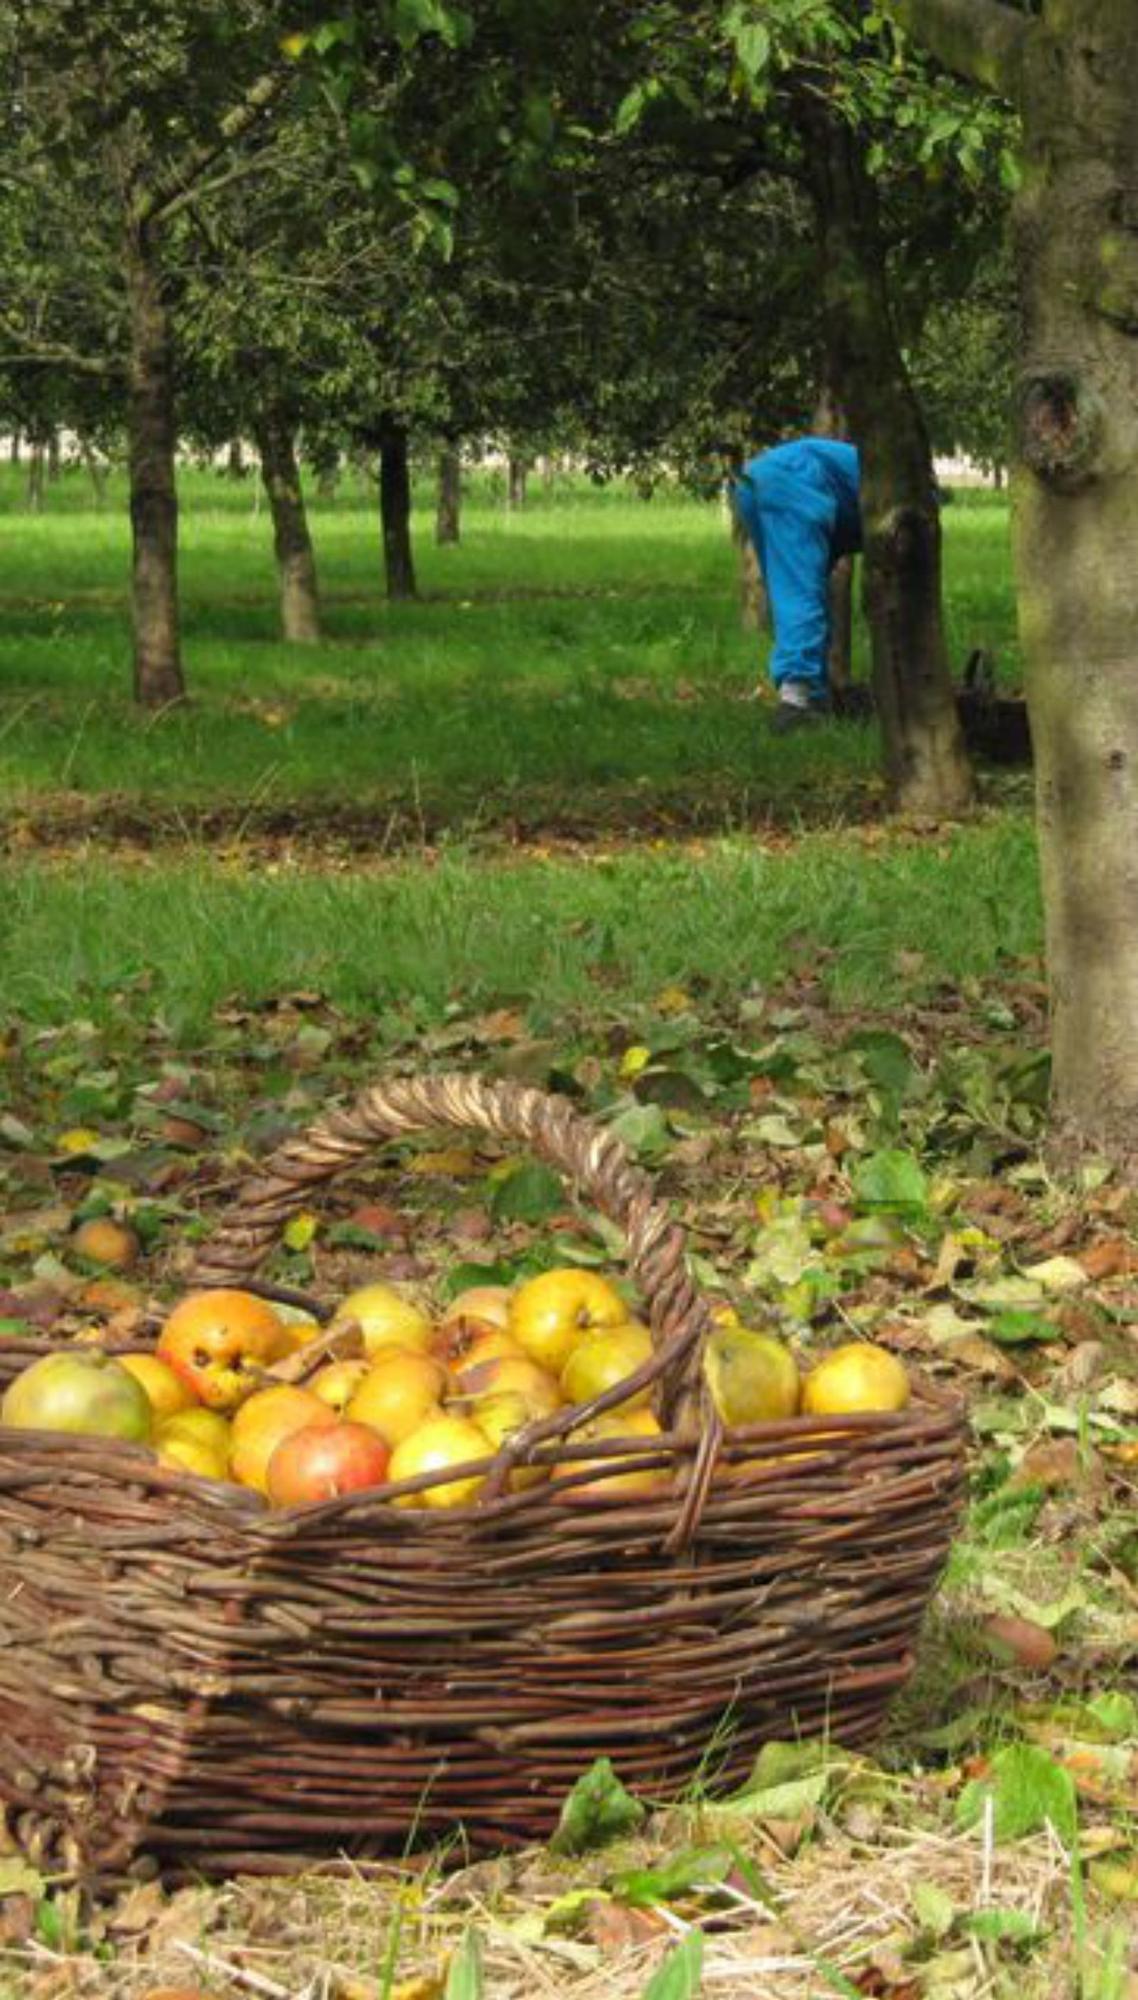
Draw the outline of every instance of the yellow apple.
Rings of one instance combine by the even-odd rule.
[[[158,1423],[178,1413],[200,1407],[194,1393],[168,1364],[155,1355],[147,1353],[129,1353],[117,1356],[120,1365],[129,1371],[143,1387]]]
[[[397,1446],[429,1417],[439,1414],[446,1387],[446,1374],[441,1364],[423,1351],[385,1348],[369,1369],[345,1407],[348,1420],[369,1425],[391,1447]]]
[[[626,1472],[611,1473],[610,1468],[622,1462],[618,1453],[595,1461],[599,1473],[606,1475],[565,1490],[563,1497],[570,1501],[600,1497],[633,1497],[657,1492],[667,1480],[667,1470],[632,1463]],[[645,1409],[604,1413],[573,1435],[573,1441],[592,1439],[648,1439],[661,1435],[660,1426],[652,1411]],[[588,1461],[575,1460],[566,1464],[565,1471],[582,1469]]]
[[[489,1457],[492,1449],[487,1436],[468,1418],[443,1412],[429,1418],[400,1442],[392,1454],[388,1470],[388,1481],[395,1483],[427,1473],[442,1473],[454,1466]],[[418,1493],[401,1497],[395,1504],[413,1508],[446,1509],[472,1504],[485,1482],[485,1473],[436,1484]]]
[[[566,1266],[542,1273],[520,1286],[512,1295],[508,1328],[530,1359],[553,1374],[559,1374],[575,1344],[586,1333],[601,1328],[618,1326],[628,1320],[628,1309],[613,1285],[595,1272]]]
[[[630,1321],[613,1329],[586,1335],[573,1348],[561,1372],[560,1385],[565,1401],[572,1403],[588,1403],[615,1386],[651,1358],[654,1347],[649,1330],[639,1323]],[[615,1407],[612,1413],[649,1406],[652,1392],[651,1386],[646,1386]]]
[[[305,1426],[334,1424],[337,1420],[334,1412],[315,1395],[304,1389],[290,1385],[278,1385],[255,1393],[241,1405],[233,1418],[230,1451],[230,1469],[235,1479],[266,1495],[269,1462],[278,1444],[297,1430]]]
[[[478,1404],[487,1396],[508,1393],[518,1394],[533,1418],[549,1415],[562,1406],[563,1401],[558,1383],[553,1376],[524,1356],[514,1357],[506,1355],[488,1360],[464,1372],[461,1384],[461,1401],[476,1413]]]
[[[905,1367],[894,1355],[872,1343],[850,1342],[832,1351],[807,1374],[803,1382],[801,1405],[804,1414],[821,1416],[862,1412],[889,1412],[904,1409],[910,1401],[911,1387]]]
[[[532,1421],[532,1414],[523,1398],[515,1391],[505,1391],[483,1397],[472,1407],[472,1417],[492,1448],[497,1451],[516,1433]],[[510,1490],[522,1490],[549,1478],[549,1468],[543,1464],[516,1467],[510,1476]]]
[[[351,1322],[359,1326],[366,1355],[372,1357],[385,1347],[427,1349],[434,1331],[431,1318],[422,1307],[388,1284],[376,1283],[357,1290],[344,1299],[337,1308],[332,1324],[337,1329]]]
[[[303,1385],[337,1414],[342,1415],[373,1365],[363,1357],[326,1363]]]

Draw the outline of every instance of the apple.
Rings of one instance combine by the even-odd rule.
[[[261,1493],[266,1493],[269,1461],[278,1445],[296,1430],[306,1426],[332,1426],[337,1420],[334,1412],[316,1396],[303,1388],[280,1384],[256,1392],[241,1405],[233,1418],[230,1453],[230,1469],[235,1479]]]
[[[372,1366],[364,1357],[330,1362],[321,1367],[304,1385],[309,1391],[317,1396],[338,1415],[343,1415],[344,1411]]]
[[[199,1406],[193,1393],[172,1368],[156,1355],[148,1353],[130,1353],[117,1356],[120,1365],[128,1371],[141,1385],[151,1405],[156,1423],[179,1413]]]
[[[159,1462],[170,1469],[187,1472],[193,1475],[228,1482],[229,1478],[228,1458],[225,1453],[211,1450],[208,1444],[193,1437],[176,1434],[158,1436],[155,1448]]]
[[[560,1374],[560,1386],[565,1401],[572,1403],[589,1403],[638,1369],[653,1356],[653,1343],[649,1330],[639,1323],[630,1321],[613,1329],[587,1334],[573,1348]],[[613,1412],[649,1406],[653,1388],[646,1386],[615,1407]]]
[[[331,1324],[335,1330],[352,1323],[359,1327],[366,1355],[372,1357],[388,1346],[423,1349],[428,1348],[433,1332],[432,1320],[423,1308],[388,1284],[376,1283],[354,1291],[339,1304]]]
[[[72,1245],[77,1254],[90,1262],[112,1269],[124,1271],[131,1269],[138,1260],[141,1248],[140,1239],[132,1228],[107,1216],[89,1217],[79,1224],[72,1238]]]
[[[205,1451],[221,1461],[227,1474],[231,1441],[231,1426],[227,1417],[202,1405],[198,1405],[160,1421],[155,1434],[155,1445],[160,1449],[170,1443],[185,1443]]]
[[[9,1385],[0,1404],[0,1423],[16,1430],[45,1430],[139,1442],[149,1441],[153,1426],[153,1410],[142,1384],[113,1358],[98,1351],[61,1351],[43,1357],[25,1367]]]
[[[456,1383],[461,1384],[466,1374],[486,1362],[503,1358],[522,1360],[527,1359],[522,1348],[510,1333],[503,1329],[488,1328],[478,1333],[466,1350],[447,1364]]]
[[[370,1426],[389,1447],[395,1447],[429,1417],[437,1414],[446,1388],[446,1376],[441,1364],[423,1351],[403,1351],[387,1348],[369,1369],[345,1408],[347,1419]]]
[[[566,1266],[542,1273],[520,1286],[512,1295],[508,1328],[532,1361],[554,1374],[559,1374],[576,1342],[586,1333],[599,1328],[618,1326],[628,1320],[628,1309],[616,1288],[595,1272]]]
[[[496,1452],[517,1432],[526,1427],[534,1418],[523,1397],[515,1391],[506,1391],[480,1398],[472,1413],[478,1427]],[[549,1479],[549,1467],[545,1465],[517,1466],[510,1475],[509,1483],[511,1490],[521,1490]]]
[[[256,1388],[266,1366],[286,1352],[289,1338],[279,1317],[268,1303],[240,1290],[218,1288],[190,1294],[178,1304],[163,1325],[156,1351],[205,1406],[225,1412],[235,1410]]]
[[[503,1334],[509,1319],[511,1292],[506,1286],[473,1286],[458,1294],[444,1313],[432,1337],[431,1349],[447,1366],[454,1367],[483,1336],[494,1333]]]
[[[422,1423],[397,1445],[389,1462],[388,1477],[392,1484],[431,1472],[444,1474],[449,1468],[491,1456],[490,1442],[478,1426],[468,1418],[442,1412]],[[485,1482],[485,1472],[450,1481],[443,1481],[414,1494],[399,1497],[395,1503],[405,1508],[447,1509],[472,1504]]]
[[[346,1420],[329,1427],[324,1425],[304,1426],[284,1439],[274,1451],[268,1465],[267,1489],[270,1502],[276,1506],[293,1506],[336,1498],[342,1494],[382,1485],[386,1479],[390,1455],[387,1445],[366,1425]]]
[[[461,1400],[477,1421],[477,1406],[485,1397],[506,1393],[517,1394],[528,1408],[531,1419],[549,1415],[561,1407],[563,1399],[556,1378],[525,1357],[514,1357],[506,1355],[490,1359],[464,1371],[461,1381]]]
[[[656,1493],[667,1480],[665,1470],[632,1463],[626,1472],[614,1472],[610,1469],[622,1462],[617,1453],[596,1462],[599,1477],[565,1489],[559,1497],[571,1502],[597,1498],[627,1498]],[[661,1435],[660,1425],[652,1412],[645,1408],[630,1411],[620,1410],[603,1414],[572,1435],[572,1440],[627,1438],[645,1439]],[[565,1471],[584,1469],[587,1460],[566,1461]]]

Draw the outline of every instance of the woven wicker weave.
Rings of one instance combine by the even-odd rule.
[[[96,1881],[154,1855],[169,1873],[275,1869],[344,1852],[358,1857],[456,1831],[470,1848],[509,1845],[546,1834],[566,1790],[598,1754],[647,1798],[672,1798],[696,1781],[713,1791],[732,1787],[770,1736],[827,1732],[842,1743],[864,1740],[911,1669],[911,1647],[944,1560],[962,1491],[962,1420],[955,1408],[922,1404],[896,1416],[806,1419],[721,1434],[700,1418],[698,1362],[707,1313],[688,1278],[682,1237],[615,1139],[559,1099],[464,1077],[395,1082],[280,1149],[240,1195],[194,1273],[196,1284],[248,1282],[282,1226],[316,1188],[382,1142],[408,1133],[456,1129],[523,1143],[622,1227],[657,1349],[649,1374],[664,1420],[675,1426],[662,1437],[590,1447],[589,1475],[562,1412],[528,1435],[526,1449],[556,1475],[512,1492],[502,1463],[480,1506],[451,1511],[405,1511],[375,1493],[269,1514],[252,1495],[163,1469],[141,1448],[43,1434],[0,1432],[0,1796],[26,1852]],[[633,1499],[597,1493],[595,1454],[663,1468],[672,1476],[658,1493]],[[0,1351],[0,1379],[8,1380],[29,1357],[26,1347]]]

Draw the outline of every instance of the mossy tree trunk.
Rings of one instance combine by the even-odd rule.
[[[803,96],[800,117],[818,224],[819,282],[827,344],[827,379],[861,452],[864,543],[863,595],[870,631],[875,701],[883,733],[886,774],[892,801],[899,810],[937,815],[958,813],[970,805],[973,785],[957,714],[942,617],[940,520],[929,439],[901,352],[891,310],[876,195],[858,135],[822,98]]]
[[[159,708],[184,699],[185,689],[180,653],[177,567],[178,515],[176,480],[176,430],[171,325],[157,249],[149,226],[128,221],[124,251],[124,263],[130,332],[127,411],[130,512],[132,528],[132,609],[135,697],[144,707]]]
[[[405,426],[392,416],[383,420],[379,429],[381,527],[388,598],[394,601],[413,599],[417,593],[411,536],[411,488],[408,434]]]
[[[1017,461],[1013,477],[1017,595],[1036,776],[1038,828],[1045,909],[1053,1055],[1053,1129],[1057,1152],[1094,1149],[1133,1169],[1138,1157],[1138,115],[1138,47],[1133,0],[1046,0],[1038,19],[986,0],[893,0],[893,11],[944,61],[1016,103],[1023,123],[1023,179],[1014,219],[1025,339],[1016,398]]]
[[[271,512],[279,583],[282,636],[288,643],[317,644],[321,638],[317,573],[295,446],[295,427],[286,408],[281,403],[269,402],[252,425],[260,459],[262,479]]]

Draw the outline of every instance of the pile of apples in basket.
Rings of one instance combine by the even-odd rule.
[[[648,1362],[652,1342],[613,1282],[592,1269],[551,1269],[512,1288],[483,1286],[460,1293],[440,1316],[389,1284],[371,1284],[343,1299],[324,1335],[311,1319],[237,1289],[189,1292],[168,1315],[153,1352],[112,1355],[82,1344],[36,1359],[10,1383],[0,1407],[4,1427],[87,1435],[148,1445],[167,1468],[248,1488],[280,1508],[432,1475],[435,1482],[393,1498],[402,1507],[443,1509],[475,1503],[487,1474],[445,1479],[446,1472],[494,1454],[520,1428],[566,1408],[588,1404]],[[803,1373],[788,1344],[744,1327],[724,1308],[706,1342],[703,1363],[709,1396],[728,1425],[905,1408],[911,1393],[906,1370],[895,1357],[867,1342],[838,1347]],[[575,1442],[636,1438],[638,1462],[614,1471],[611,1444],[598,1456],[598,1479],[575,1482],[575,1493],[623,1496],[653,1491],[668,1475],[644,1464],[643,1442],[660,1431],[647,1388],[569,1432]],[[547,1468],[528,1464],[510,1473],[515,1487],[548,1477]]]

